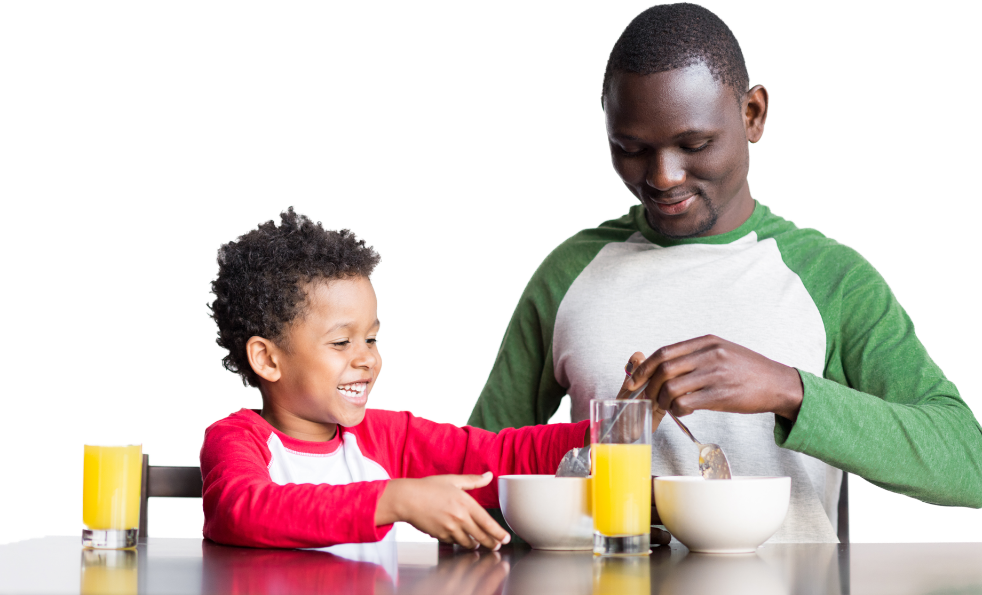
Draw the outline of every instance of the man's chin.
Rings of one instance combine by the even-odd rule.
[[[700,215],[692,214],[687,214],[683,216],[670,218],[657,213],[653,213],[646,207],[646,219],[650,227],[659,234],[672,239],[684,239],[703,236],[710,232],[717,222],[717,217],[715,213],[704,213]]]

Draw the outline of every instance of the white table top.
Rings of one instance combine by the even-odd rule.
[[[82,551],[79,537],[46,537],[0,546],[0,593],[32,594],[121,593],[169,594],[234,593],[415,593],[568,595],[611,592],[690,593],[710,594],[742,593],[765,594],[832,593],[873,594],[982,593],[982,543],[927,544],[771,545],[760,548],[756,554],[738,556],[691,554],[682,546],[653,548],[651,556],[632,559],[594,558],[590,552],[547,552],[507,546],[500,552],[473,552],[431,544],[393,543],[376,552],[368,549],[350,559],[321,551],[252,549],[221,546],[205,540],[154,538],[131,553]]]

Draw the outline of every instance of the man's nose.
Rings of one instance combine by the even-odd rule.
[[[678,156],[668,151],[655,151],[649,163],[646,182],[650,187],[662,191],[666,191],[685,183],[686,175],[683,160]]]

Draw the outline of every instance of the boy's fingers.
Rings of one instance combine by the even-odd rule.
[[[475,540],[481,545],[489,549],[493,550],[498,547],[498,541],[489,535],[471,518],[466,520],[462,523],[462,528]]]
[[[461,526],[452,531],[451,536],[456,543],[467,549],[477,549],[478,544]]]
[[[478,527],[495,541],[494,545],[488,546],[485,544],[489,549],[493,549],[499,544],[506,544],[510,542],[510,534],[505,530],[488,514],[486,510],[474,501],[472,506],[471,517]]]
[[[493,478],[493,474],[489,471],[481,475],[462,475],[450,476],[454,485],[463,490],[470,490],[486,486],[490,483]]]

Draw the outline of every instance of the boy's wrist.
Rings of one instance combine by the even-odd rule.
[[[377,503],[375,515],[375,526],[382,526],[405,520],[402,505],[406,500],[400,493],[402,492],[406,482],[413,480],[401,479],[389,479]]]

